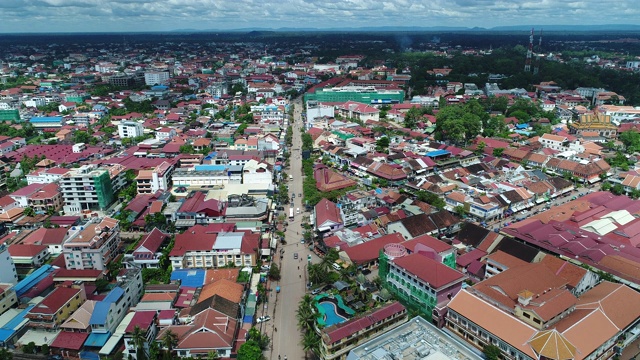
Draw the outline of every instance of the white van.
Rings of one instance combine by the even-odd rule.
[[[332,266],[336,271],[339,271],[343,268],[337,263],[333,263]]]
[[[300,213],[300,209],[298,208],[296,208],[296,214],[299,214]]]

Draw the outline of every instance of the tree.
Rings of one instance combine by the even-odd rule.
[[[173,350],[177,344],[178,342],[178,338],[176,334],[170,330],[167,330],[163,335],[161,339],[163,346],[166,350],[165,354],[165,358],[171,358]]]
[[[36,346],[34,342],[32,341],[22,346],[22,352],[26,354],[35,354],[36,352]]]
[[[271,280],[280,280],[281,276],[279,266],[278,268],[277,264],[273,263],[270,268],[269,271],[268,275]]]
[[[14,355],[5,348],[0,348],[0,360],[12,360]]]
[[[149,345],[149,359],[160,359],[160,347],[157,341],[152,341]]]
[[[466,216],[467,212],[464,206],[460,205],[459,205],[454,208],[454,212],[460,217],[463,218]]]
[[[487,145],[483,142],[481,141],[477,144],[476,148],[476,152],[477,154],[481,154],[483,153],[486,146]]]
[[[307,352],[311,351],[318,356],[320,355],[320,345],[321,343],[319,335],[314,331],[305,331],[302,340],[302,346],[304,351]]]
[[[263,352],[255,340],[248,340],[243,344],[239,347],[237,354],[237,360],[261,360],[265,359]]]
[[[483,355],[484,353],[486,359],[489,360],[499,360],[501,355],[501,351],[500,348],[494,345],[486,345],[483,349]]]
[[[145,348],[146,338],[146,331],[142,330],[137,324],[134,328],[132,335],[132,340],[136,348],[136,360],[144,360],[148,358],[147,353]]]
[[[505,149],[503,148],[494,148],[493,151],[493,156],[497,157],[501,157]]]
[[[389,138],[386,136],[381,136],[376,142],[376,151],[383,152],[389,148],[390,142]]]
[[[23,214],[28,217],[32,217],[35,216],[35,212],[33,208],[31,207],[27,207],[23,209]]]
[[[296,313],[296,317],[299,329],[303,332],[314,331],[314,327],[316,320],[316,315],[313,311],[312,308],[314,301],[312,297],[306,293],[299,303],[298,308]]]
[[[45,343],[41,347],[41,353],[45,355],[49,355],[50,353],[50,349],[49,345]]]
[[[179,151],[182,154],[191,154],[195,153],[195,151],[192,145],[188,144],[186,144],[180,146]]]
[[[220,359],[220,357],[217,351],[208,351],[206,359],[209,360],[216,360]]]

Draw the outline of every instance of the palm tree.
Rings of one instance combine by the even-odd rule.
[[[167,358],[171,358],[171,355],[174,348],[177,344],[178,343],[178,339],[177,335],[170,330],[167,330],[163,335],[161,340],[163,344],[163,345],[166,349],[165,357]]]
[[[318,335],[315,331],[306,331],[302,339],[302,346],[305,351],[305,356],[306,358],[306,353],[310,351],[319,356],[320,354],[320,339]]]
[[[305,294],[301,301],[300,301],[296,316],[298,321],[298,326],[306,332],[313,331],[313,327],[315,323],[317,315],[315,313],[312,308],[314,301],[312,297],[308,294]]]
[[[323,265],[319,264],[311,264],[308,266],[308,270],[309,280],[314,284],[318,284],[324,282],[327,276],[327,269],[321,266]]]
[[[142,330],[139,326],[135,326],[132,335],[132,340],[136,348],[136,360],[142,360],[147,359],[146,348],[145,350],[146,336],[146,332]]]
[[[220,358],[217,352],[215,351],[209,351],[207,354],[207,360],[218,360]]]

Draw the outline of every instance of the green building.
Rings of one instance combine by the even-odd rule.
[[[62,195],[65,200],[64,209],[64,213],[78,213],[84,210],[106,210],[115,200],[115,193],[125,185],[125,175],[124,168],[120,165],[110,165],[98,167],[97,165],[91,164],[76,168],[67,173],[61,180]]]
[[[89,98],[89,97],[85,95],[80,95],[77,94],[73,95],[67,95],[66,97],[66,101],[69,102],[75,102],[76,104],[80,104],[84,103],[85,100]]]
[[[405,98],[405,94],[403,90],[397,89],[377,89],[370,87],[349,86],[347,87],[337,87],[316,89],[315,92],[309,92],[304,95],[305,101],[334,102],[341,102],[354,101],[369,104],[381,104],[402,103]]]
[[[385,288],[392,294],[404,305],[408,308],[418,312],[427,318],[431,318],[438,325],[443,325],[446,305],[453,296],[462,289],[463,283],[468,277],[455,269],[455,256],[448,256],[437,261],[439,257],[434,254],[428,255],[418,252],[409,254],[405,253],[397,257],[393,257],[384,251],[379,252],[379,276],[382,280]],[[453,258],[453,268],[450,265]],[[447,261],[447,265],[440,261]]]
[[[20,117],[19,110],[15,109],[10,109],[12,110],[0,110],[0,121],[20,121]]]

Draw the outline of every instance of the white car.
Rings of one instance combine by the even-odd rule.
[[[270,316],[263,316],[259,317],[256,321],[258,323],[266,322],[270,320],[271,320]]]

